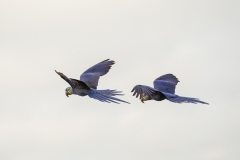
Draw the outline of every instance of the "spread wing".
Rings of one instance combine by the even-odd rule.
[[[137,99],[140,94],[140,100],[143,96],[144,93],[144,97],[146,95],[151,96],[153,93],[160,92],[156,90],[155,89],[148,86],[142,85],[136,85],[132,90],[131,92],[135,92],[133,94],[133,96],[137,95],[136,96]]]
[[[174,94],[175,93],[175,89],[178,82],[179,82],[177,78],[174,75],[170,74],[166,74],[162,76],[161,76],[154,80],[154,88],[162,92],[170,93]]]
[[[69,83],[72,88],[75,89],[73,88],[85,89],[90,90],[90,89],[84,82],[74,79],[69,78],[62,73],[61,72],[57,72],[55,69],[55,72],[63,79],[68,83]]]
[[[108,73],[111,67],[115,62],[111,60],[107,59],[108,60],[105,60],[95,65],[88,69],[85,72],[84,71],[80,77],[80,81],[82,81],[86,84],[87,84],[88,87],[92,88],[97,89],[98,83],[100,76],[102,76]]]

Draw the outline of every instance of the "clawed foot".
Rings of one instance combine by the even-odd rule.
[[[147,100],[146,99],[144,95],[145,94],[142,94],[141,101],[143,103],[145,103],[143,102]]]

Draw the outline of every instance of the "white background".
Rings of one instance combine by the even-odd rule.
[[[173,0],[164,1],[160,0],[106,0],[102,1],[92,0],[43,0],[39,1],[25,0],[1,0],[0,11],[0,83],[1,87],[0,98],[0,160],[9,160],[123,160],[236,160],[240,159],[240,105],[239,101],[240,93],[240,71],[240,0],[203,0],[199,1]],[[126,95],[121,98],[132,103],[119,105],[103,103],[87,97],[71,96],[67,99],[64,89],[69,86],[53,70],[61,71],[69,77],[78,79],[81,73],[93,65],[108,58],[117,61],[108,74],[100,78],[99,89],[115,89],[122,90]],[[175,89],[178,95],[198,98],[211,104],[209,105],[197,104],[177,104],[165,100],[160,102],[149,101],[144,104],[132,96],[131,89],[138,84],[153,86],[153,80],[159,76],[167,73],[173,73],[180,81]]]

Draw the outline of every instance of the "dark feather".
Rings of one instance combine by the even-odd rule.
[[[69,78],[62,73],[61,72],[57,72],[55,69],[55,72],[63,79],[70,84],[70,85],[73,89],[78,88],[79,89],[83,89],[90,90],[90,89],[84,82],[74,79]]]
[[[133,94],[133,96],[137,95],[136,96],[137,99],[140,94],[140,99],[142,98],[142,94],[147,95],[148,95],[150,98],[152,94],[155,93],[159,93],[159,91],[155,90],[155,89],[148,86],[142,85],[136,85],[132,90],[131,92],[135,92]]]
[[[91,90],[85,83],[79,80],[73,79],[70,78],[71,82],[75,85],[75,88],[82,89]]]
[[[62,73],[61,72],[57,72],[56,70],[54,71],[63,79],[68,83],[69,83],[72,88],[76,88],[75,87],[76,84],[75,84],[66,76]]]

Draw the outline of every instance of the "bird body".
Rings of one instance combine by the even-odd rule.
[[[158,93],[154,93],[150,96],[148,96],[154,100],[158,101],[162,101],[162,100],[166,99],[166,97],[163,93],[159,92]]]
[[[111,90],[108,89],[104,90],[97,90],[98,83],[100,76],[107,74],[111,67],[115,62],[113,61],[109,61],[109,59],[107,59],[89,68],[89,69],[82,73],[81,77],[80,75],[80,80],[69,78],[62,73],[58,72],[55,70],[56,73],[67,82],[71,85],[70,86],[66,88],[65,93],[67,97],[72,94],[81,96],[85,96],[87,95],[91,98],[93,98],[100,101],[105,102],[112,103],[110,102],[117,103],[122,102],[126,103],[130,103],[123,100],[114,97],[114,96],[119,95],[124,95],[119,93],[121,93],[121,91]]]
[[[82,96],[86,96],[89,91],[90,90],[85,89],[81,89],[75,88],[77,89],[72,90],[72,88],[70,87],[72,91],[71,93],[77,95]]]
[[[175,90],[176,86],[179,81],[178,80],[174,75],[170,74],[167,74],[163,75],[154,80],[153,85],[154,83],[154,88],[148,86],[142,85],[137,85],[132,89],[133,95],[133,96],[137,95],[136,96],[137,99],[139,95],[140,96],[140,100],[144,103],[144,101],[151,100],[161,101],[165,99],[175,103],[197,103],[208,104],[208,103],[201,101],[196,98],[184,97],[179,96],[175,94]]]

